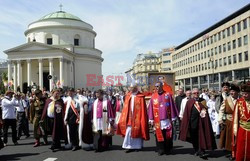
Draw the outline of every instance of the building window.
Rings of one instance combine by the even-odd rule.
[[[198,60],[200,60],[200,54],[198,54]]]
[[[206,51],[204,51],[204,59],[206,59]]]
[[[74,44],[75,46],[79,46],[79,39],[74,39]]]
[[[235,25],[233,25],[232,28],[232,34],[235,34]]]
[[[210,50],[208,50],[207,53],[208,59],[210,56]]]
[[[227,58],[225,57],[223,58],[224,66],[228,65],[227,64]]]
[[[213,42],[213,37],[211,35],[210,40],[210,44],[214,43]]]
[[[237,58],[235,53],[233,56],[233,62],[234,64],[237,63]]]
[[[80,44],[80,36],[78,34],[74,36],[74,44],[75,46],[79,46]]]
[[[231,49],[231,42],[228,42],[228,51],[232,50]]]
[[[226,44],[223,44],[223,52],[226,52]]]
[[[226,36],[226,30],[223,30],[223,40]]]
[[[238,53],[238,61],[241,62],[242,62],[242,53]]]
[[[244,53],[244,57],[245,61],[248,61],[248,51],[245,51]]]
[[[219,61],[219,65],[221,68],[222,64],[222,59],[220,57]]]
[[[233,47],[234,50],[236,47],[236,40],[234,40],[232,41]]]
[[[211,50],[211,56],[213,56],[213,47]]]
[[[207,63],[205,63],[205,64],[204,67],[205,65],[205,70],[207,70]]]
[[[206,47],[206,40],[202,41],[204,42],[204,47]]]
[[[216,35],[212,36],[214,37],[214,42],[218,41],[217,40]]]
[[[218,35],[218,40],[221,40],[221,32],[219,32]]]
[[[227,36],[230,36],[230,28],[227,28]]]
[[[215,47],[215,55],[217,55],[217,47]]]
[[[238,47],[241,47],[242,45],[241,38],[242,37],[238,38]]]
[[[221,44],[219,47],[219,53],[221,53]]]
[[[47,38],[47,43],[48,45],[52,45],[52,38]]]
[[[242,31],[241,30],[241,23],[240,21],[237,25],[238,32]]]
[[[203,59],[203,51],[201,54],[201,59]]]
[[[218,60],[215,60],[215,68],[219,67],[218,66]]]
[[[244,39],[244,45],[247,45],[248,43],[248,36],[246,34],[243,39]]]
[[[243,29],[246,29],[247,27],[247,19],[243,20]]]
[[[228,65],[232,64],[231,63],[231,56],[228,56]]]

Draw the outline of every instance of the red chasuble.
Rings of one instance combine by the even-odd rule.
[[[158,98],[158,93],[154,93],[152,96],[153,102],[153,111],[155,127],[156,137],[158,142],[163,142],[164,140],[164,139],[161,129],[160,118],[159,114],[160,116],[160,112]],[[167,118],[172,118],[170,117],[171,115],[169,108],[167,108]],[[169,100],[165,99],[164,100],[165,103]],[[162,94],[165,95],[165,94],[166,93]]]
[[[126,95],[123,111],[122,109],[122,111],[119,122],[117,126],[117,133],[118,135],[122,135],[124,137],[126,133],[126,131],[128,124],[131,124],[132,131],[131,132],[131,137],[134,138],[141,138],[145,140],[149,140],[149,136],[148,119],[146,105],[144,97],[145,96],[140,93],[138,91],[138,93],[134,99],[134,106],[133,115],[131,116],[130,106],[131,104],[132,93],[131,92]],[[133,118],[129,120],[129,116]]]
[[[248,103],[246,102],[244,98],[240,98],[236,103],[233,118],[233,128],[232,149],[232,153],[233,157],[236,157],[236,161],[249,161],[250,159],[250,106],[250,102]]]

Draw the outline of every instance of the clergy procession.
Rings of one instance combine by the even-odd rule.
[[[218,148],[224,150],[225,158],[226,156],[229,160],[244,161],[250,160],[250,127],[249,123],[250,119],[250,81],[246,81],[240,84],[224,82],[222,85],[222,91],[218,92],[211,90],[194,88],[184,91],[181,87],[175,96],[170,86],[160,78],[155,85],[154,91],[147,101],[145,97],[144,93],[140,91],[140,86],[136,81],[131,84],[129,91],[112,91],[112,88],[105,91],[101,89],[94,91],[70,88],[66,91],[61,88],[56,88],[49,92],[45,90],[34,89],[26,94],[9,90],[1,98],[1,129],[0,146],[3,148],[11,144],[8,140],[8,130],[11,126],[11,133],[12,141],[15,146],[20,146],[17,140],[34,137],[33,148],[50,144],[50,149],[54,152],[61,150],[70,150],[74,151],[82,149],[87,151],[104,152],[113,146],[112,136],[119,135],[123,138],[123,142],[120,146],[128,153],[143,150],[144,141],[151,139],[155,139],[155,148],[159,156],[165,155],[170,155],[175,149],[173,147],[175,139],[191,143],[193,147],[193,155],[205,159],[209,156],[209,152]],[[29,124],[33,124],[33,135],[29,128]],[[150,137],[150,132],[152,132],[155,138]],[[220,139],[217,146],[216,139]]]

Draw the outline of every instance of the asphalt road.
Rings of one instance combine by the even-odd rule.
[[[17,160],[28,161],[63,161],[84,161],[82,160],[91,161],[128,161],[126,160],[135,161],[162,161],[160,160],[178,161],[182,160],[186,161],[190,161],[203,160],[198,157],[193,155],[192,145],[188,143],[180,141],[174,141],[174,148],[171,155],[167,155],[159,156],[156,152],[155,142],[155,138],[151,133],[151,138],[149,141],[145,141],[143,150],[138,152],[126,153],[121,147],[123,139],[119,136],[113,136],[113,147],[109,150],[104,152],[98,153],[93,152],[95,151],[85,151],[81,149],[76,151],[70,151],[72,150],[64,151],[59,151],[53,152],[49,149],[50,145],[43,145],[35,148],[33,147],[34,141],[33,137],[26,139],[23,137],[18,141],[20,145],[14,146],[10,137],[9,137],[8,141],[8,145],[4,149],[0,150],[0,161],[13,161]],[[224,153],[223,150],[217,150],[209,152],[208,160],[228,161],[228,159],[224,157]],[[51,139],[49,136],[49,142]]]

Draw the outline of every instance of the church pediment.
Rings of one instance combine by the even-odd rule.
[[[36,42],[28,42],[30,43],[26,43],[22,45],[9,49],[5,51],[3,51],[7,54],[13,52],[21,52],[34,51],[49,50],[61,49],[62,48],[52,46],[50,45],[45,44]]]

